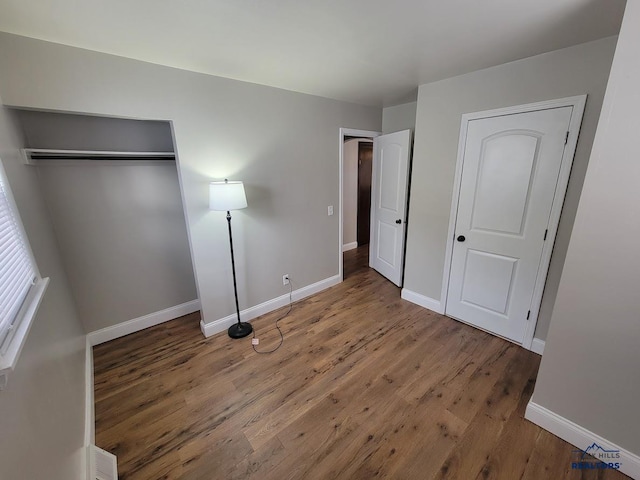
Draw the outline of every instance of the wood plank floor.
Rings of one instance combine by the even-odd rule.
[[[278,352],[262,356],[253,351],[249,338],[232,341],[224,333],[205,340],[200,332],[197,313],[94,347],[97,445],[117,455],[121,479],[432,479],[627,479],[620,472],[571,470],[572,446],[523,419],[524,410],[532,392],[540,357],[503,340],[400,299],[399,289],[366,266],[366,247],[345,253],[345,282],[296,304],[280,324],[286,339]],[[265,350],[277,344],[278,336],[272,325],[286,308],[252,321]]]

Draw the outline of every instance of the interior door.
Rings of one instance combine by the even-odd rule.
[[[370,266],[398,286],[402,286],[407,199],[411,133],[410,129],[390,134],[374,137],[374,148],[372,179],[371,231],[370,240]]]
[[[446,305],[446,314],[517,342],[522,342],[528,319],[537,276],[573,107],[564,107],[474,120],[469,122],[464,150],[463,165],[448,293]]]

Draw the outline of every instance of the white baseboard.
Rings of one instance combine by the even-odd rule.
[[[89,333],[88,337],[91,344],[93,346],[148,328],[196,311],[200,310],[200,303],[198,299],[178,305],[124,322]]]
[[[91,445],[95,444],[95,414],[94,391],[93,348],[87,335],[85,338],[85,439],[84,444],[87,448]],[[87,460],[87,479],[90,479],[90,466]]]
[[[249,321],[260,316],[287,305],[289,302],[289,293],[267,301],[260,304],[240,311],[241,321]],[[331,277],[293,291],[292,298],[294,302],[302,299],[331,287],[340,283],[342,278],[338,275]],[[237,321],[235,313],[206,324],[202,320],[200,324],[202,333],[205,337],[209,337],[215,334],[226,330]]]
[[[555,435],[580,449],[585,449],[595,442],[604,448],[614,450],[619,450],[620,454],[620,471],[633,478],[640,479],[640,456],[622,448],[611,442],[579,425],[574,423],[535,403],[530,401],[525,412],[525,418]]]
[[[444,313],[441,302],[437,300],[430,298],[407,289],[403,288],[401,292],[401,298],[418,305],[441,314],[445,314]]]
[[[531,348],[530,350],[540,355],[543,355],[544,350],[545,346],[545,341],[537,338],[534,338],[532,342]]]
[[[357,240],[356,242],[346,243],[348,244],[343,244],[342,251],[344,252],[354,249],[356,249],[358,246]]]

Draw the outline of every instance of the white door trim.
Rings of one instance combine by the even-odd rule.
[[[456,224],[466,137],[469,122],[473,120],[569,106],[573,107],[569,128],[570,133],[563,156],[549,221],[547,240],[544,245],[533,295],[531,307],[531,317],[526,328],[522,344],[524,348],[531,350],[541,301],[561,213],[577,143],[585,106],[587,95],[570,97],[485,111],[470,113],[462,115],[453,193],[451,207],[441,294],[441,310],[445,313],[448,292],[455,231]]]
[[[383,132],[343,128],[339,128],[339,203],[338,207],[339,219],[338,255],[338,263],[339,267],[338,272],[340,282],[343,282],[343,200],[344,148],[344,140],[346,136],[361,137],[368,137],[373,138],[381,135]]]

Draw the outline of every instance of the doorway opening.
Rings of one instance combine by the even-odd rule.
[[[363,250],[368,246],[368,265],[397,286],[402,288],[408,202],[409,170],[411,155],[411,133],[409,129],[383,135],[378,132],[340,129],[339,182],[340,196],[339,215],[339,277],[344,280],[344,253],[359,247]]]
[[[62,112],[14,109],[14,113],[25,137],[24,162],[36,171],[40,190],[46,203],[71,290],[76,300],[76,308],[93,345],[151,326],[144,318],[166,320],[197,311],[199,304],[184,207],[181,191],[172,126],[169,121],[133,119]],[[169,312],[166,317],[157,312]]]
[[[373,138],[380,136],[382,132],[341,128],[339,132],[339,240],[338,249],[339,275],[342,280],[357,269],[368,266],[368,245],[369,239],[366,230],[369,230],[371,194],[371,174],[373,155]],[[368,200],[362,197],[367,197],[368,190]]]
[[[368,250],[370,234],[371,184],[372,177],[373,141],[372,137],[360,137],[346,136],[343,143],[343,214],[342,218],[343,230],[343,278],[347,278],[364,266],[368,266]]]

